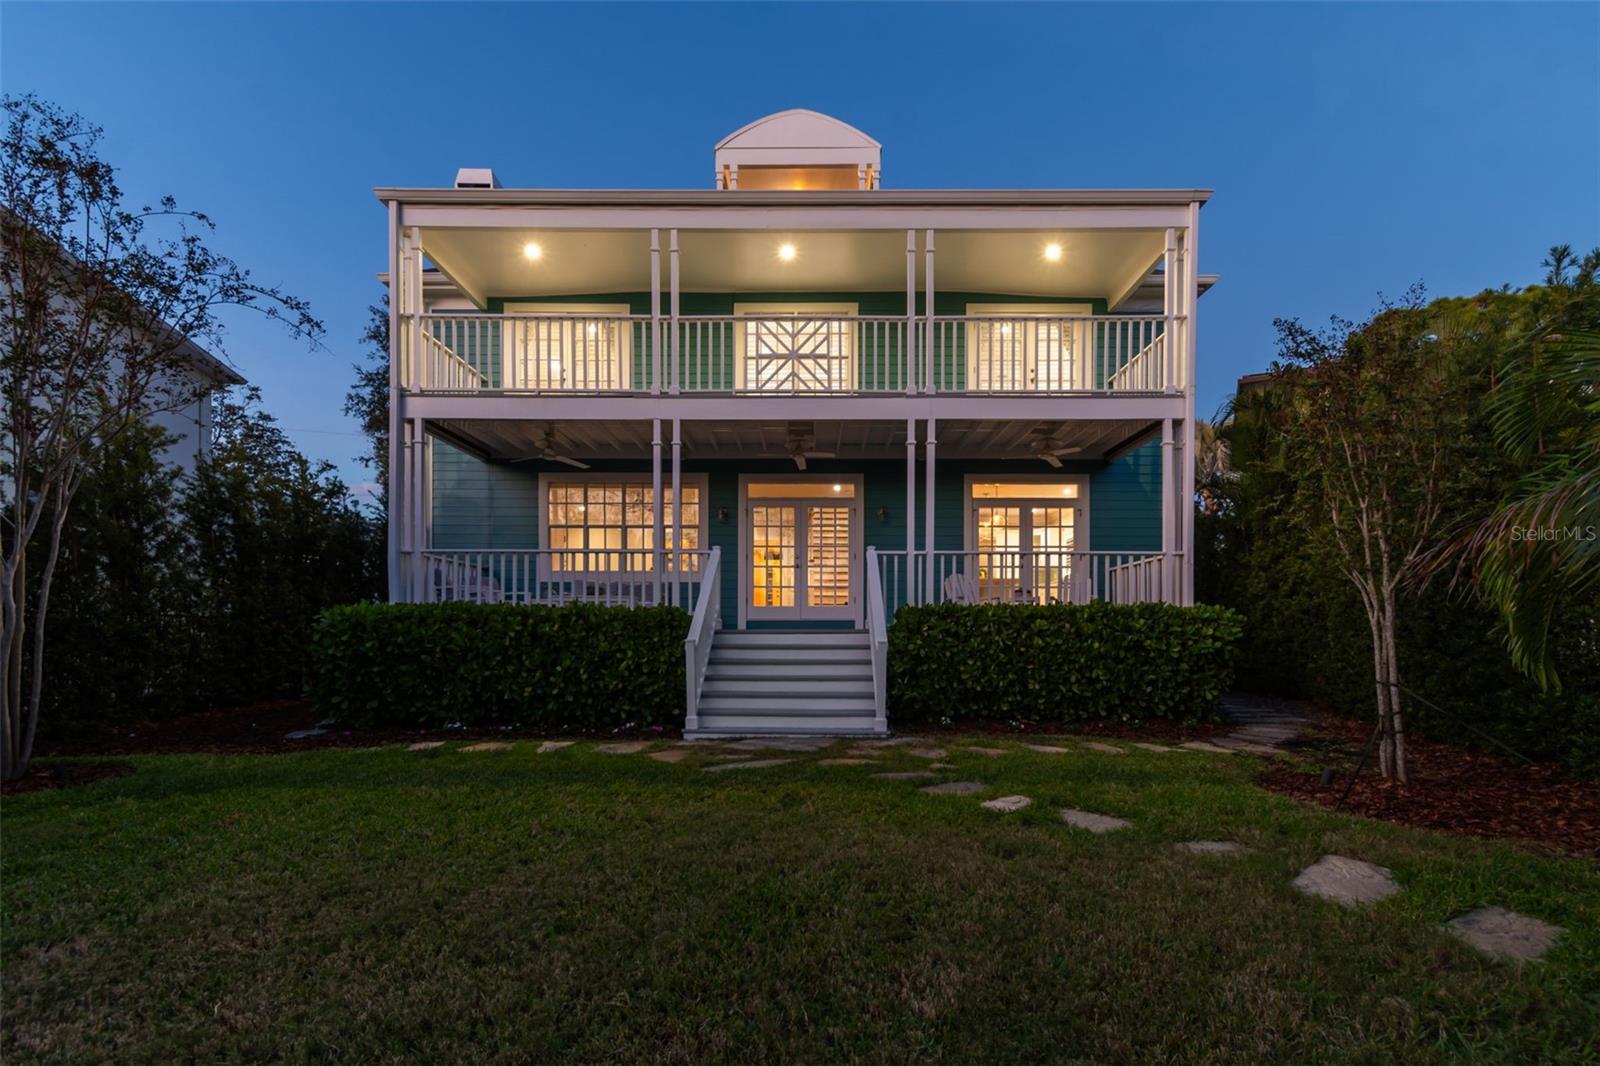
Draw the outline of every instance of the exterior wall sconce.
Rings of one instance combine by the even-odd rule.
[[[888,508],[885,506],[880,506],[877,510],[876,514],[880,522],[887,523],[890,517]]]
[[[723,506],[717,509],[716,515],[717,521],[719,525],[726,525],[729,519],[729,512],[727,507]]]

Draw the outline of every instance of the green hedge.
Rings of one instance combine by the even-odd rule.
[[[1234,658],[1244,622],[1227,608],[1154,604],[1120,606],[1094,603],[1056,606],[950,605],[900,608],[889,631],[890,712],[901,719],[980,718],[1061,722],[1086,719],[1133,721],[1154,717],[1196,720],[1217,715],[1221,693],[1231,684]]]
[[[314,632],[312,697],[319,710],[350,725],[533,725],[554,730],[596,730],[656,724],[681,726],[684,715],[684,652],[690,616],[676,607],[636,609],[578,604],[556,607],[448,603],[444,604],[363,604],[334,608],[323,613]]]

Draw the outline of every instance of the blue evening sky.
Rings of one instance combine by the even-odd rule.
[[[1531,283],[1550,244],[1600,245],[1600,4],[1392,4],[700,6],[389,4],[40,4],[0,3],[0,83],[7,92],[35,91],[105,127],[104,150],[135,202],[170,193],[218,220],[217,245],[266,280],[308,298],[328,326],[327,351],[311,351],[252,320],[235,323],[227,351],[306,452],[333,460],[352,483],[371,477],[356,460],[363,444],[339,409],[384,257],[385,220],[374,185],[448,185],[458,165],[493,165],[507,185],[567,187],[708,187],[715,140],[755,117],[797,105],[837,115],[883,142],[886,184],[896,187],[1206,186],[1217,192],[1202,216],[1202,269],[1223,279],[1201,303],[1201,413],[1214,411],[1238,374],[1264,368],[1272,356],[1274,316],[1358,315],[1420,278],[1436,295]]]

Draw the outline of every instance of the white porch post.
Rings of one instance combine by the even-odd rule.
[[[676,395],[680,390],[680,347],[681,331],[679,323],[680,311],[680,280],[678,230],[674,228],[669,231],[670,287],[670,364],[669,393]]]
[[[924,500],[924,546],[926,575],[924,584],[925,604],[935,604],[936,577],[934,564],[935,532],[935,504],[936,418],[928,417],[926,424],[925,446],[926,450]]]
[[[424,467],[425,435],[423,418],[410,419],[408,475],[410,479],[408,495],[408,517],[411,522],[411,548],[412,602],[424,602],[424,575],[423,554],[425,542],[423,501],[425,497],[424,484]]]
[[[386,535],[387,598],[391,602],[399,602],[403,597],[400,546],[403,469],[401,434],[403,397],[400,385],[402,283],[398,202],[390,201],[389,206],[389,400],[387,454],[387,485],[388,489]]]
[[[1163,259],[1163,311],[1165,318],[1163,327],[1161,379],[1164,393],[1175,394],[1177,387],[1176,355],[1178,342],[1175,311],[1178,293],[1178,286],[1176,273],[1175,230],[1169,226],[1165,232],[1165,239]]]
[[[1183,254],[1183,277],[1186,305],[1184,358],[1184,381],[1186,393],[1182,464],[1180,468],[1183,490],[1180,502],[1182,558],[1181,603],[1192,606],[1194,599],[1194,522],[1197,383],[1196,378],[1198,279],[1198,232],[1199,202],[1189,204],[1189,215]]]
[[[1162,421],[1161,456],[1162,472],[1161,518],[1163,563],[1161,573],[1161,597],[1163,602],[1176,603],[1177,576],[1175,567],[1174,544],[1176,539],[1177,485],[1175,458],[1174,422],[1170,417]]]
[[[657,227],[650,230],[651,288],[650,304],[651,322],[651,395],[660,395],[663,369],[661,323],[661,263],[660,232]],[[655,437],[659,446],[659,422],[657,422]],[[659,507],[659,482],[656,499]],[[659,473],[659,460],[656,467]]]
[[[924,311],[925,329],[923,393],[930,393],[934,391],[935,382],[934,377],[936,340],[935,335],[935,253],[934,230],[928,228],[925,232],[924,245],[925,267],[925,306]],[[932,443],[932,420],[930,419],[929,443]]]
[[[656,588],[655,603],[660,604],[665,602],[663,593],[665,588],[664,579],[664,503],[662,491],[662,452],[661,419],[652,419],[652,483],[653,543],[652,569],[655,576]]]
[[[916,288],[916,231],[909,228],[906,232],[906,333],[903,347],[905,384],[905,391],[909,395],[916,393],[915,355],[916,325],[917,318],[915,306]]]
[[[916,549],[916,449],[915,418],[907,418],[906,423],[906,514],[905,518],[906,536],[906,570],[904,575],[907,604],[915,604],[917,599],[914,584]],[[888,609],[893,611],[893,604]]]
[[[408,262],[405,268],[407,287],[410,291],[406,311],[411,316],[410,369],[417,388],[425,389],[432,385],[428,373],[429,360],[423,356],[422,337],[424,304],[422,295],[423,275],[423,255],[419,227],[410,227],[408,245],[409,245]]]
[[[681,560],[682,498],[681,458],[682,449],[681,419],[673,418],[672,423],[672,505],[673,524],[671,568],[674,576],[673,602],[685,606],[680,602],[681,584],[679,573]]]

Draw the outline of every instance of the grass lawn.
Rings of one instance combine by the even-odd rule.
[[[579,745],[543,755],[527,740],[504,752],[331,750],[285,756],[141,756],[134,775],[66,790],[9,797],[3,806],[3,1059],[32,1060],[324,1059],[346,1061],[1063,1061],[1587,1060],[1600,1052],[1600,866],[1504,844],[1438,835],[1308,808],[1254,787],[1255,757],[1188,752],[1039,754],[989,736],[971,743],[1012,749],[1000,758],[961,751],[961,738],[939,738],[954,766],[938,776],[992,784],[979,796],[930,796],[873,772],[927,768],[927,761],[889,748],[869,766],[817,766],[842,751],[793,755],[777,768],[706,773],[710,751],[674,765]],[[1514,966],[1487,961],[1437,928],[1456,914],[1494,903],[1568,928],[1544,963]],[[1354,912],[1296,893],[1290,879],[1328,851],[1390,866],[1404,891]],[[1099,837],[1061,823],[1063,805],[1130,818],[1132,828]],[[1233,839],[1255,850],[1243,857],[1192,856],[1173,847],[1186,839]],[[1033,797],[1033,808],[1005,816],[982,810],[978,801],[1011,792]]]

